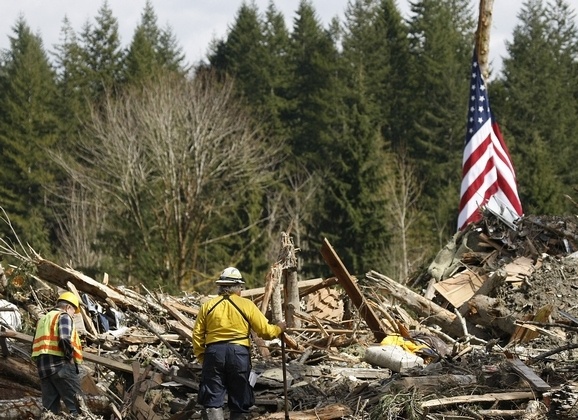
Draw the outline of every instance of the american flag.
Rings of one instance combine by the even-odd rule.
[[[521,203],[518,196],[515,173],[508,151],[499,128],[492,115],[487,91],[481,73],[476,50],[474,50],[471,80],[471,93],[469,101],[466,139],[462,167],[463,168],[458,221],[458,230],[465,228],[468,224],[479,221],[482,216],[480,206],[493,206],[495,211],[503,213],[507,211],[514,219],[523,216]]]

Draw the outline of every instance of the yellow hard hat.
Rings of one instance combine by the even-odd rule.
[[[75,313],[80,313],[80,308],[79,301],[77,297],[74,293],[73,293],[69,291],[63,293],[59,296],[58,301],[64,301],[70,304],[75,307]]]

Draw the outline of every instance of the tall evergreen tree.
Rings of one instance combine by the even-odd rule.
[[[141,16],[140,22],[135,30],[131,43],[127,50],[125,58],[124,79],[130,83],[141,82],[145,80],[158,75],[159,71],[166,70],[185,73],[182,65],[184,61],[184,56],[178,47],[174,36],[169,26],[163,30],[158,27],[156,14],[150,1],[147,1]]]
[[[347,102],[350,109],[348,126],[356,127],[350,142],[356,144],[357,150],[352,149],[349,154],[362,162],[368,172],[358,171],[359,182],[365,182],[364,199],[370,201],[363,206],[373,209],[362,217],[367,223],[377,229],[372,232],[365,232],[364,238],[369,238],[368,245],[373,242],[373,255],[380,255],[379,266],[373,260],[373,267],[385,268],[384,250],[390,235],[384,225],[393,226],[385,212],[388,207],[385,202],[393,201],[399,197],[383,196],[384,192],[390,193],[391,188],[385,188],[384,184],[395,184],[395,180],[385,180],[386,174],[390,177],[397,176],[397,164],[387,151],[391,149],[403,150],[406,140],[404,133],[407,129],[408,112],[404,92],[407,74],[409,51],[407,32],[395,3],[389,0],[359,0],[351,3],[346,11],[345,30],[343,42],[344,77],[350,91]],[[409,243],[406,247],[423,248],[423,243]],[[402,239],[411,237],[408,231]],[[387,267],[387,271],[394,271],[394,267]],[[418,230],[417,226],[411,226],[412,230]],[[394,258],[387,262],[393,264]],[[392,168],[385,167],[394,164]]]
[[[267,54],[267,59],[263,64],[265,71],[264,89],[263,87],[264,98],[262,99],[263,114],[267,116],[266,122],[271,131],[275,133],[280,137],[285,137],[286,128],[281,121],[281,117],[288,106],[286,98],[290,78],[289,71],[287,64],[287,57],[289,49],[290,35],[285,23],[285,19],[282,13],[278,12],[271,0],[265,14],[264,41]]]
[[[0,75],[0,153],[2,157],[2,171],[0,171],[0,203],[9,216],[22,240],[31,244],[36,250],[46,253],[49,249],[49,240],[51,229],[47,207],[48,200],[47,189],[54,181],[57,170],[48,156],[48,152],[57,144],[58,120],[54,110],[56,96],[55,75],[44,49],[40,37],[32,32],[22,16],[13,27],[14,35],[10,37],[10,49],[3,52]]]
[[[61,42],[56,46],[55,63],[57,74],[58,99],[57,110],[63,132],[60,139],[60,145],[64,150],[70,147],[81,126],[81,120],[87,116],[89,108],[88,104],[89,88],[85,64],[83,60],[83,51],[69,20],[65,17],[61,31]]]
[[[561,213],[565,209],[563,195],[552,195],[550,191],[560,191],[571,196],[576,183],[577,171],[573,163],[578,159],[577,145],[578,111],[576,82],[577,72],[576,61],[578,57],[578,33],[574,20],[575,15],[563,1],[559,0],[545,5],[539,0],[530,0],[525,3],[519,15],[520,23],[515,27],[512,43],[506,45],[510,56],[504,60],[503,80],[497,85],[503,85],[497,107],[503,115],[504,125],[514,142],[511,149],[516,166],[522,204],[529,203],[526,212],[539,213]],[[531,185],[535,180],[535,172],[540,169],[542,179],[549,179],[553,184],[550,190]],[[535,160],[534,156],[547,156],[549,161],[557,161],[556,165],[543,164],[538,167],[527,163]]]
[[[291,39],[289,59],[292,81],[288,92],[289,106],[287,115],[293,155],[297,161],[304,162],[307,168],[321,177],[323,183],[313,201],[315,205],[310,208],[310,216],[305,243],[299,244],[305,251],[304,275],[325,270],[324,264],[316,265],[321,242],[325,237],[334,245],[345,264],[354,272],[360,272],[371,267],[376,267],[386,244],[383,213],[383,206],[378,205],[382,197],[373,194],[380,181],[379,158],[381,148],[379,130],[368,115],[367,105],[361,91],[353,92],[349,91],[342,79],[343,72],[335,43],[330,33],[322,28],[310,2],[302,1],[298,8]]]
[[[103,4],[98,10],[98,14],[95,19],[96,23],[94,25],[89,22],[86,23],[81,34],[81,44],[83,48],[83,58],[85,70],[90,84],[90,92],[89,97],[92,99],[101,99],[104,92],[115,89],[119,84],[121,80],[123,56],[120,37],[118,20],[114,17],[107,0],[105,0]]]
[[[243,2],[237,13],[234,23],[229,30],[225,41],[220,42],[210,60],[211,64],[218,70],[234,76],[239,93],[247,98],[248,102],[259,109],[259,103],[266,97],[267,87],[263,85],[267,78],[264,63],[268,62],[268,57],[264,42],[263,25],[258,9],[254,2],[250,4]]]
[[[424,204],[432,214],[431,220],[433,225],[430,231],[436,231],[441,236],[439,245],[442,246],[455,229],[461,179],[461,164],[465,134],[466,112],[469,90],[469,76],[474,39],[473,35],[474,23],[467,0],[422,0],[412,4],[412,17],[409,31],[412,60],[411,75],[407,88],[415,94],[409,109],[413,118],[407,135],[409,156],[418,165],[420,178],[425,180],[424,193]]]
[[[301,0],[297,11],[291,38],[291,43],[288,60],[288,66],[291,73],[291,81],[287,97],[289,101],[288,111],[285,117],[291,128],[290,140],[293,154],[298,158],[303,160],[309,168],[322,168],[327,162],[325,153],[330,150],[333,142],[332,124],[338,124],[335,117],[338,113],[337,109],[340,101],[336,96],[337,78],[337,51],[328,32],[323,29],[312,5],[306,0]]]
[[[407,129],[408,112],[404,92],[408,72],[409,46],[407,40],[407,31],[394,0],[358,0],[349,4],[345,14],[345,33],[343,43],[343,55],[352,70],[349,75],[350,83],[357,85],[356,89],[363,89],[368,100],[368,108],[372,113],[372,121],[379,121],[384,138],[396,147],[402,147],[405,142],[404,134]]]
[[[172,29],[168,24],[165,27],[161,29],[158,42],[157,57],[163,68],[169,71],[179,73],[186,73],[189,69],[184,52],[177,39]]]

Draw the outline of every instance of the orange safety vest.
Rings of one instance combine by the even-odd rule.
[[[59,330],[58,321],[62,313],[60,310],[53,310],[44,316],[38,323],[35,335],[31,357],[34,359],[43,354],[49,354],[64,357],[64,353],[58,344],[59,338]],[[73,350],[73,359],[76,364],[80,364],[83,360],[81,342],[73,322],[72,327],[72,333],[71,342]]]

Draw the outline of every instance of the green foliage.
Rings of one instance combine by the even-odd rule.
[[[101,99],[105,92],[116,89],[121,80],[123,57],[120,38],[118,21],[113,15],[107,1],[105,0],[103,4],[98,10],[98,14],[95,19],[95,24],[86,23],[80,36],[83,53],[83,70],[87,78],[89,85],[87,94],[94,101]]]
[[[505,127],[516,141],[512,143],[511,151],[518,163],[520,193],[524,198],[525,212],[543,212],[547,214],[562,214],[567,211],[561,194],[573,195],[576,185],[577,168],[573,164],[578,158],[576,147],[578,123],[577,89],[575,82],[578,73],[576,63],[578,55],[578,32],[567,6],[561,0],[548,5],[538,1],[527,1],[520,15],[520,24],[515,27],[512,43],[508,47],[509,57],[504,60],[504,73],[497,105],[505,120]],[[552,188],[545,188],[545,180],[552,182]]]
[[[347,6],[344,23],[335,18],[326,29],[321,25],[311,1],[300,0],[290,30],[272,1],[262,14],[253,3],[243,2],[223,39],[213,42],[208,64],[200,65],[190,79],[178,41],[169,26],[159,29],[151,1],[147,1],[128,47],[121,47],[118,22],[105,0],[94,20],[86,23],[78,36],[65,18],[52,69],[40,40],[20,18],[0,63],[0,151],[3,165],[0,174],[0,201],[22,237],[40,252],[58,247],[63,258],[92,273],[106,272],[124,282],[166,287],[170,291],[194,288],[208,290],[217,274],[227,265],[238,265],[253,286],[259,285],[278,253],[281,231],[294,235],[302,277],[331,274],[318,252],[322,239],[328,238],[349,270],[359,275],[370,269],[407,275],[407,270],[445,243],[454,232],[460,184],[474,24],[469,0],[420,0],[412,2],[410,19],[404,22],[394,0],[353,0]],[[514,161],[524,212],[553,214],[568,211],[563,197],[576,191],[578,148],[578,39],[575,13],[564,0],[528,0],[524,4],[501,74],[489,84],[491,102]],[[408,200],[413,174],[423,187]],[[60,152],[58,168],[49,152]],[[284,153],[276,153],[280,142]]]
[[[0,150],[2,157],[2,171],[0,171],[0,202],[14,224],[17,233],[36,246],[37,250],[46,253],[50,252],[50,227],[47,220],[50,216],[47,206],[48,198],[48,190],[56,178],[58,170],[48,157],[49,151],[56,145],[59,126],[59,121],[54,111],[56,88],[54,81],[54,74],[39,37],[33,34],[22,17],[13,28],[14,36],[10,38],[10,48],[3,56],[0,79]]]
[[[465,0],[453,1],[422,0],[412,5],[413,18],[411,19],[409,34],[412,62],[408,84],[413,92],[419,92],[413,99],[409,107],[412,113],[411,128],[408,132],[407,150],[411,158],[416,161],[421,179],[425,180],[424,197],[424,206],[433,213],[432,228],[443,232],[445,237],[455,230],[461,178],[461,161],[465,136],[466,111],[469,88],[469,76],[473,46],[473,21],[469,7],[469,2]]]
[[[140,83],[156,76],[161,71],[171,71],[183,74],[185,71],[183,67],[184,56],[177,44],[174,36],[169,26],[163,30],[159,29],[157,22],[157,18],[151,3],[148,0],[141,15],[141,21],[136,28],[130,45],[126,53],[124,60],[124,80],[129,83]]]

